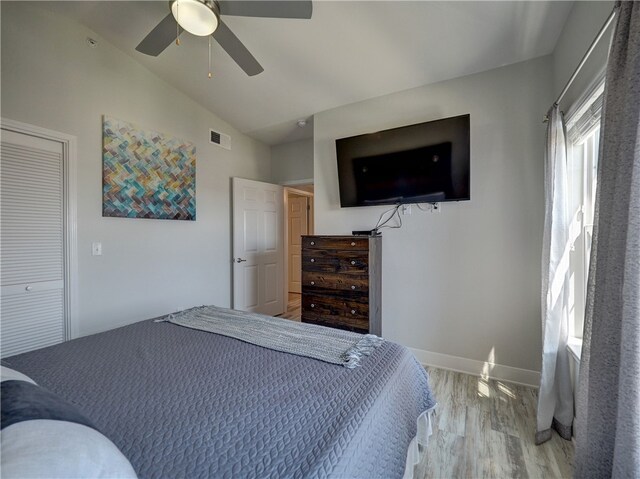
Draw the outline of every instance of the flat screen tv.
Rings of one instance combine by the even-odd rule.
[[[428,203],[470,200],[470,116],[469,114],[336,140],[340,201],[342,207],[381,205],[407,203]]]

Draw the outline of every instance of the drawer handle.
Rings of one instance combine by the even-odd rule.
[[[315,241],[311,241],[311,243],[310,243],[312,246],[315,245]]]
[[[315,259],[312,258],[310,261],[313,263],[315,262]]]
[[[355,242],[351,242],[351,246],[355,246],[357,244]]]
[[[312,303],[310,306],[312,307],[310,308],[315,308],[315,304]]]
[[[352,309],[351,312],[351,313],[353,316],[356,312],[357,311]]]
[[[352,290],[355,290],[356,288],[355,284],[354,286],[353,284],[351,287]]]
[[[355,265],[356,263],[356,262],[352,260],[351,263],[351,265]]]
[[[316,284],[314,283],[316,282],[312,281],[310,283],[312,286]]]
[[[29,292],[30,291],[32,291],[33,287],[31,285],[27,285],[25,288],[25,290]]]

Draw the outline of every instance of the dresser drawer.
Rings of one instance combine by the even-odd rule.
[[[302,286],[305,290],[305,292],[312,293],[317,290],[323,290],[344,291],[356,296],[363,295],[367,295],[369,290],[369,279],[367,275],[360,275],[352,274],[348,275],[337,273],[329,273],[310,271],[302,271]]]
[[[359,274],[367,274],[369,270],[368,263],[368,253],[365,251],[348,251],[326,250],[317,250],[310,249],[303,250],[302,267],[302,271],[317,272],[336,273]]]
[[[351,298],[345,298],[338,295],[333,296],[312,294],[304,294],[302,300],[302,308],[303,316],[305,312],[312,313],[327,317],[344,318],[353,320],[357,319],[367,321],[369,317],[369,307],[368,303],[355,300]]]
[[[302,241],[302,245],[303,249],[326,249],[352,251],[368,251],[369,247],[369,242],[368,237],[327,237],[307,236],[303,236]]]
[[[308,312],[302,314],[302,322],[307,323],[350,331],[363,334],[369,333],[369,324],[367,320],[359,319],[352,319],[336,317],[328,317]]]

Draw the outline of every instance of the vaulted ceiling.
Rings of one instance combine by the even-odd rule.
[[[296,121],[331,108],[431,83],[487,70],[551,53],[572,6],[572,2],[540,1],[524,2],[328,1],[314,0],[312,20],[236,17],[224,17],[225,21],[264,67],[264,72],[254,77],[247,76],[217,44],[213,44],[213,79],[207,77],[207,38],[183,34],[180,46],[171,45],[159,57],[150,57],[135,51],[135,47],[169,11],[169,3],[164,1],[40,2],[42,7],[75,19],[140,62],[153,72],[246,134],[269,144],[277,144],[309,136],[311,128],[297,129]]]

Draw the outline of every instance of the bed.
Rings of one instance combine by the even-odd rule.
[[[425,446],[431,413],[435,405],[425,370],[406,348],[386,340],[361,361],[360,365],[352,369],[266,348],[232,338],[165,322],[149,320],[5,359],[3,364],[33,378],[38,384],[74,404],[123,452],[140,478],[216,478],[257,477],[298,478],[309,477],[388,478],[410,476],[419,443]]]

